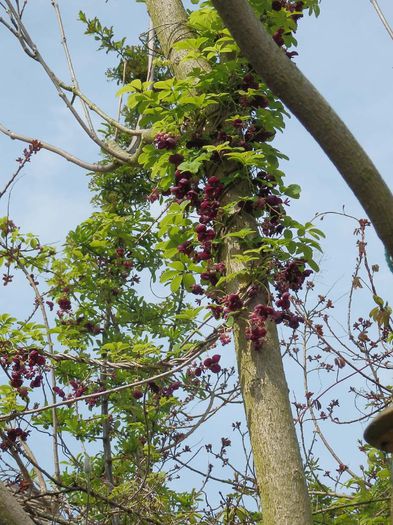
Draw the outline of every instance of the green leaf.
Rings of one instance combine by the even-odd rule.
[[[308,259],[307,262],[311,269],[315,271],[315,272],[319,272],[320,269],[317,263],[312,259]]]
[[[93,248],[105,248],[109,246],[108,242],[106,240],[102,240],[97,239],[90,241],[90,247]]]
[[[188,321],[192,321],[195,320],[201,311],[204,310],[204,307],[196,307],[198,308],[186,309],[181,312],[182,313],[176,314],[176,318],[182,320]]]
[[[182,271],[185,269],[185,266],[183,262],[179,261],[175,261],[169,264],[170,267],[181,272]]]
[[[230,237],[241,238],[243,239],[251,235],[256,233],[255,230],[249,229],[250,228],[245,228],[236,232],[232,232],[225,235],[225,237]]]
[[[192,273],[187,273],[183,275],[183,284],[185,288],[188,292],[190,292],[192,287],[195,283],[195,279]]]
[[[381,307],[385,306],[384,305],[384,300],[380,297],[377,295],[373,295],[373,299],[376,304]]]
[[[182,275],[177,275],[172,281],[170,285],[170,288],[173,293],[175,293],[179,290],[182,283],[183,277]]]
[[[167,269],[161,274],[160,278],[160,282],[163,283],[170,281],[173,278],[177,276],[178,276],[178,271],[174,270]]]
[[[294,199],[298,199],[300,196],[301,192],[301,188],[299,185],[295,184],[292,184],[285,188],[284,193],[288,196]]]

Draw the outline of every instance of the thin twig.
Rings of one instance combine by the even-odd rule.
[[[117,112],[117,122],[119,123],[121,115],[121,110],[123,102],[123,94],[122,92],[119,98]],[[122,82],[122,86],[126,85],[125,84],[125,79],[127,66],[127,62],[126,59],[123,59],[123,63]],[[117,139],[119,130],[117,127],[115,131],[115,137],[114,135],[115,140]]]
[[[35,295],[36,301],[39,305],[46,332],[47,343],[49,348],[49,352],[52,357],[55,353],[54,346],[50,331],[50,327],[44,303],[36,283],[34,279],[23,264],[18,260],[18,265],[19,267],[25,275],[30,285],[33,289]],[[53,433],[52,437],[53,443],[53,454],[55,478],[60,480],[60,463],[58,449],[59,448],[58,441],[58,420],[55,406],[52,410],[52,419]],[[55,391],[56,383],[56,377],[54,368],[52,365],[50,375],[51,379],[52,399],[53,404],[56,404],[56,395]]]
[[[313,512],[313,515],[320,514],[345,508],[351,507],[355,507],[384,501],[388,501],[390,500],[389,496],[384,498],[380,498],[363,501],[351,503],[347,503],[345,504],[332,506],[322,509]]]
[[[43,58],[36,45],[31,38],[27,30],[15,9],[14,8],[10,0],[5,0],[8,7],[18,26],[18,38],[21,44],[24,43],[28,46],[33,53],[35,58],[41,65],[44,70],[55,87],[59,95],[78,123],[90,138],[107,153],[117,159],[126,163],[132,162],[132,156],[127,152],[123,150],[119,147],[113,148],[106,142],[100,139],[97,134],[88,127],[77,111],[73,106],[71,100],[70,102],[61,86],[61,82],[56,75]]]
[[[81,99],[86,105],[90,109],[96,113],[101,117],[107,122],[118,130],[126,134],[134,136],[140,137],[146,142],[152,142],[154,137],[154,133],[149,129],[141,129],[139,128],[133,129],[123,125],[117,120],[112,118],[86,96],[85,94],[81,92],[79,88],[72,86],[70,86],[59,80],[59,85],[65,90],[70,92],[74,95]]]
[[[52,6],[54,7],[61,37],[61,43],[62,43],[67,62],[68,67],[73,85],[77,89],[79,90],[79,84],[76,75],[68,45],[63,23],[60,8],[57,0],[51,0]],[[82,100],[82,105],[85,115],[86,120],[91,131],[95,133],[94,127],[86,104]]]
[[[13,140],[17,140],[31,144],[38,140],[43,148],[56,154],[64,158],[68,161],[90,171],[95,172],[107,173],[114,170],[120,163],[118,160],[107,164],[90,163],[82,160],[62,149],[47,142],[17,133],[7,128],[0,123],[0,132],[11,138]],[[128,165],[136,165],[138,156],[136,152],[127,162]]]

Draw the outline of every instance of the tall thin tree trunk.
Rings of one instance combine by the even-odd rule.
[[[276,326],[270,323],[268,329],[268,337],[261,351],[255,351],[245,337],[248,316],[257,302],[267,304],[267,290],[260,293],[237,320],[234,330],[235,343],[240,380],[255,466],[258,486],[262,501],[263,525],[312,525],[310,505],[299,447],[296,436],[282,361]],[[193,36],[187,25],[187,15],[180,0],[146,0],[147,7],[165,55],[170,59],[175,76],[179,79],[185,78],[195,67],[208,69],[207,63],[181,60],[185,53],[174,49],[173,44],[179,40]],[[234,260],[233,256],[241,251],[241,247],[235,239],[225,239],[221,257],[225,262],[229,273],[241,270],[244,264]],[[241,212],[231,224],[234,231],[247,227],[257,230],[255,218]],[[245,193],[240,185],[231,190],[227,197],[228,201],[236,201]],[[240,282],[232,282],[229,292],[238,290]],[[234,166],[226,166],[224,162],[222,167],[223,171]]]
[[[253,68],[263,79],[274,94],[278,96],[309,132],[328,156],[365,210],[372,223],[388,254],[393,258],[393,195],[371,160],[344,123],[318,91],[296,66],[274,42],[271,36],[257,18],[247,0],[212,0],[213,4],[232,34],[244,56],[248,59]]]

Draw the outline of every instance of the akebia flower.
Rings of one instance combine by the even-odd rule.
[[[177,166],[184,161],[184,156],[180,154],[176,153],[171,155],[170,154],[168,161],[176,166]]]
[[[69,311],[71,308],[71,304],[70,300],[66,297],[65,297],[58,299],[58,304],[61,310],[65,311]]]
[[[212,358],[209,357],[204,360],[203,364],[205,368],[214,373],[218,373],[221,371],[221,367],[219,364],[219,362],[221,358],[221,356],[217,354],[216,354],[211,357]]]
[[[284,44],[284,40],[282,36],[284,32],[284,29],[280,28],[273,34],[273,39],[279,47],[282,47]]]
[[[177,248],[179,252],[185,254],[185,255],[189,255],[192,253],[193,249],[192,245],[190,241],[186,241],[182,243],[177,247]]]
[[[258,89],[259,87],[259,83],[255,78],[252,73],[247,73],[243,78],[242,82],[242,86],[241,86],[245,91],[249,89]]]
[[[154,139],[154,143],[157,149],[172,149],[176,148],[177,144],[177,139],[171,135],[167,133],[158,133]]]
[[[222,302],[225,306],[225,311],[226,313],[235,311],[240,310],[243,306],[243,302],[238,294],[234,293],[233,294],[229,294],[225,296],[222,300]]]
[[[202,295],[204,294],[204,290],[201,285],[195,284],[191,287],[191,293],[193,293],[195,295]]]

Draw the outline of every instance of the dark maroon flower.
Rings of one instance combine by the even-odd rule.
[[[18,394],[23,398],[27,398],[29,392],[27,387],[20,387],[18,390]]]
[[[218,374],[221,370],[221,366],[217,363],[214,363],[210,366],[209,370],[214,373]]]
[[[58,386],[54,386],[53,389],[54,392],[60,397],[64,399],[66,396],[65,397],[65,392],[60,388]]]
[[[184,156],[178,153],[177,153],[169,156],[169,162],[177,166],[183,162],[184,160]]]
[[[267,97],[263,95],[257,95],[253,97],[252,97],[249,105],[255,108],[265,108],[269,106],[269,101]]]
[[[215,319],[220,319],[222,316],[223,312],[223,308],[220,306],[209,305],[208,307],[211,311],[212,314]]]
[[[284,29],[280,28],[273,34],[273,39],[276,43],[278,46],[282,47],[284,44],[285,43],[283,37]]]
[[[193,249],[192,245],[190,241],[186,241],[182,243],[177,247],[177,248],[179,252],[184,254],[189,255],[192,253]]]
[[[201,285],[195,284],[191,287],[191,293],[192,293],[196,295],[202,295],[204,294],[204,290]]]
[[[222,303],[226,306],[226,312],[230,312],[240,310],[243,306],[243,302],[238,294],[229,294],[222,299]]]
[[[222,332],[219,337],[220,341],[223,346],[230,343],[231,342],[231,338],[230,335],[226,332]]]
[[[65,297],[58,299],[58,304],[62,311],[69,311],[71,308],[71,304],[70,300],[66,297]]]
[[[212,358],[209,357],[204,360],[203,365],[208,368],[213,364],[213,362]]]
[[[30,383],[30,387],[33,388],[37,388],[41,386],[42,385],[43,377],[42,375],[37,375]]]
[[[282,1],[280,0],[273,0],[272,5],[272,9],[276,11],[280,11],[282,9],[283,5]]]
[[[143,396],[144,395],[142,391],[138,389],[135,389],[132,393],[133,398],[137,400],[141,399]]]
[[[177,139],[171,135],[167,133],[158,133],[154,139],[154,143],[157,149],[173,149],[176,147],[177,143]]]
[[[247,73],[243,78],[242,84],[242,88],[246,91],[249,89],[258,89],[259,87],[259,83],[257,82],[252,74],[253,73]]]
[[[236,119],[232,121],[232,125],[236,128],[240,129],[243,128],[243,121],[240,119]]]

